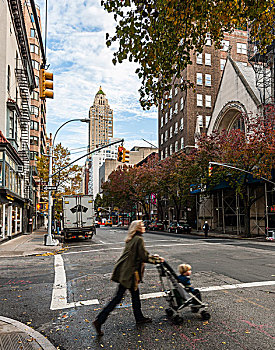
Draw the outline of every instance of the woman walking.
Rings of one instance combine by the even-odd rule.
[[[103,333],[101,327],[115,307],[121,301],[126,290],[129,289],[131,295],[133,312],[137,324],[140,324],[152,322],[151,318],[144,316],[141,310],[141,305],[138,284],[142,279],[144,268],[144,263],[151,263],[156,264],[164,261],[164,259],[156,255],[153,256],[148,253],[144,245],[144,241],[142,236],[145,231],[145,228],[142,220],[136,220],[131,223],[128,232],[125,242],[126,242],[123,253],[115,265],[111,280],[115,282],[119,283],[116,293],[112,300],[106,305],[93,322],[95,328],[98,335],[102,337]]]

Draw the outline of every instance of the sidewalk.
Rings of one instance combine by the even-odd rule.
[[[48,233],[45,228],[41,228],[30,234],[24,234],[22,235],[0,244],[0,257],[21,257],[41,254],[54,253],[62,248],[62,243],[57,246],[44,246],[44,235]]]
[[[23,350],[21,349],[29,350],[57,350],[43,335],[22,323],[12,319],[5,317],[0,316],[0,350]]]

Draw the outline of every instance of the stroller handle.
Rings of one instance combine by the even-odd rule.
[[[161,262],[160,265],[164,266],[173,276],[178,282],[179,280],[179,279],[177,275],[171,266],[165,261],[163,262]]]

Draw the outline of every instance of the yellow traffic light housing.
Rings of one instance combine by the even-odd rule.
[[[212,176],[212,172],[213,168],[212,165],[209,165],[208,170],[208,176],[211,177]]]
[[[123,162],[123,156],[124,148],[123,146],[119,146],[118,149],[117,157],[117,161],[122,162]]]
[[[126,150],[124,147],[123,150],[123,157],[122,161],[123,163],[128,162],[129,162],[129,150]]]
[[[44,70],[46,69],[41,69],[40,72],[40,98],[42,99],[49,98],[53,98],[54,96],[54,95],[53,91],[49,91],[49,90],[53,90],[53,73],[51,73]]]

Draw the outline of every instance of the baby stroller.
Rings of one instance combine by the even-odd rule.
[[[187,287],[180,283],[177,275],[170,265],[166,261],[157,265],[157,268],[160,276],[160,280],[162,288],[165,293],[165,297],[170,307],[165,310],[168,317],[172,318],[172,319],[175,324],[179,324],[183,322],[183,318],[181,316],[184,308],[190,306],[193,313],[197,313],[200,309],[204,309],[201,312],[201,316],[203,320],[209,320],[211,316],[207,309],[207,304],[203,303],[198,297],[190,292]]]

